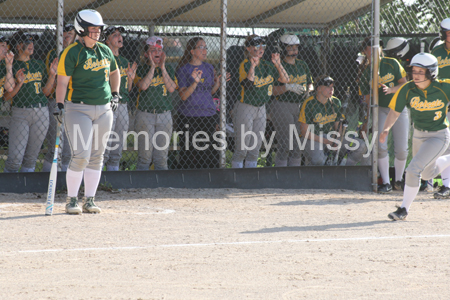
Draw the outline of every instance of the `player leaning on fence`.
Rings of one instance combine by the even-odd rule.
[[[289,83],[289,77],[281,63],[280,54],[276,53],[272,54],[271,63],[262,59],[266,46],[266,42],[262,37],[255,35],[250,35],[245,42],[245,53],[246,57],[240,65],[239,72],[239,78],[242,89],[240,99],[234,107],[235,149],[232,160],[232,168],[243,168],[245,159],[245,168],[253,168],[257,167],[257,161],[266,126],[266,104],[270,101],[273,91],[275,79],[282,83]]]
[[[52,91],[56,75],[57,59],[53,61],[50,67],[50,74],[47,76],[46,68],[43,62],[30,57],[34,54],[34,41],[32,35],[19,31],[12,36],[11,43],[16,55],[13,65],[13,73],[19,72],[16,77],[16,84],[12,92],[5,94],[4,99],[7,101],[12,101],[12,111],[9,129],[9,136],[8,157],[5,163],[5,172],[18,172],[21,166],[21,172],[34,172],[37,158],[38,156],[49,126],[49,113],[47,105],[47,97]]]
[[[408,214],[409,209],[420,188],[420,179],[428,180],[433,178],[450,165],[450,155],[441,156],[447,149],[450,143],[450,135],[446,113],[449,105],[450,87],[450,80],[437,80],[438,70],[438,61],[433,55],[426,53],[418,53],[411,61],[413,80],[402,86],[393,97],[389,105],[390,110],[379,138],[380,143],[384,143],[391,128],[406,107],[410,109],[411,118],[414,124],[413,145],[413,158],[406,169],[404,193],[402,205],[394,212],[390,213],[388,217],[393,220],[404,220]]]
[[[105,31],[105,42],[112,51],[119,69],[121,78],[120,87],[120,92],[121,98],[118,107],[114,112],[111,138],[108,143],[109,149],[105,150],[104,159],[104,163],[107,171],[118,171],[124,143],[124,134],[128,133],[129,121],[128,106],[129,96],[136,74],[137,64],[135,61],[131,66],[126,58],[119,54],[119,49],[123,47],[123,39],[122,35],[126,30],[122,27],[110,26]]]
[[[327,158],[334,159],[337,153],[329,151],[331,146],[336,152],[338,148],[340,157],[348,156],[346,165],[354,165],[362,160],[364,155],[367,151],[366,143],[359,139],[352,139],[344,138],[341,146],[336,142],[341,141],[342,129],[342,121],[346,118],[343,114],[340,100],[333,96],[334,92],[334,81],[330,76],[323,75],[316,80],[316,91],[315,95],[309,97],[302,105],[299,118],[301,134],[304,139],[306,139],[305,148],[308,158],[312,165],[323,165],[327,162]],[[369,164],[366,160],[363,164]],[[339,136],[334,135],[339,132]]]
[[[77,41],[65,49],[61,54],[58,69],[58,79],[56,91],[56,102],[55,115],[61,116],[65,109],[65,128],[72,155],[66,175],[67,193],[66,213],[79,215],[82,211],[78,204],[78,192],[84,174],[84,196],[83,212],[94,213],[100,213],[100,208],[93,202],[100,179],[104,152],[113,121],[113,112],[119,104],[120,73],[112,51],[105,45],[98,42],[105,25],[101,16],[96,10],[82,10],[77,14],[74,23],[78,37]]]

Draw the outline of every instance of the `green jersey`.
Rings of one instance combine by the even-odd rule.
[[[247,89],[241,86],[242,88],[241,93],[241,97],[240,101],[244,103],[252,105],[258,107],[263,105],[269,102],[273,92],[273,86],[275,79],[278,79],[279,75],[277,70],[272,63],[261,59],[259,64],[255,68],[255,75],[252,89]],[[239,81],[242,82],[246,77],[247,79],[247,74],[251,66],[251,62],[246,58],[240,65],[239,72]]]
[[[302,60],[296,59],[294,65],[282,61],[283,66],[289,76],[289,84],[298,84],[303,86],[306,91],[309,84],[312,84],[313,82],[310,71],[306,63]],[[307,94],[299,95],[293,92],[289,91],[275,97],[278,101],[296,103],[300,103],[304,98]],[[274,86],[280,86],[284,84],[276,80]]]
[[[417,87],[413,81],[410,81],[404,85],[395,93],[389,106],[389,108],[398,112],[402,112],[406,105],[410,109],[411,117],[414,124],[414,127],[420,130],[435,131],[445,129],[449,125],[446,117],[448,108],[450,89],[450,79],[432,81],[430,85],[425,89],[423,90]]]
[[[109,82],[109,77],[110,73],[115,71],[118,67],[113,54],[109,47],[101,43],[97,42],[92,49],[85,46],[79,41],[70,45],[61,53],[58,66],[58,75],[67,76],[71,77],[68,85],[67,100],[76,103],[82,103],[92,105],[103,105],[109,103],[111,98],[111,90]]]
[[[394,94],[385,95],[381,86],[383,84],[391,88],[398,85],[398,80],[406,76],[406,72],[399,62],[393,58],[385,57],[381,58],[379,66],[379,87],[378,91],[379,107],[388,107],[391,100]],[[359,84],[360,90],[360,95],[369,95],[372,81],[371,80],[371,68],[367,67],[364,71]]]
[[[42,90],[42,85],[45,85],[47,80],[47,74],[44,63],[42,61],[31,59],[25,62],[16,60],[13,63],[13,74],[16,74],[20,69],[24,69],[25,78],[24,82],[22,86],[17,93],[13,98],[13,106],[25,108],[34,106],[39,104],[46,105],[48,101]]]
[[[333,96],[324,104],[317,100],[316,96],[311,96],[305,100],[301,107],[299,118],[299,122],[310,125],[314,125],[314,133],[317,135],[323,134],[327,134],[331,131],[335,131],[335,122],[339,121],[338,116],[341,118],[345,118],[342,111],[341,103],[339,99]]]
[[[4,61],[1,61],[0,64],[0,101],[4,100],[3,99],[4,91],[4,83],[5,85],[7,71],[6,70],[6,65]]]
[[[154,111],[157,113],[161,113],[165,111],[173,109],[173,105],[165,84],[163,80],[162,71],[159,67],[156,67],[154,73],[152,80],[149,86],[146,90],[140,90],[138,99],[136,107],[141,110],[147,110]],[[144,65],[138,67],[136,74],[136,82],[140,80],[146,76],[152,67],[144,63]],[[172,80],[177,84],[177,80],[175,76],[175,72],[173,68],[168,64],[166,67],[167,72]]]
[[[120,56],[115,56],[115,59],[119,68],[120,72],[121,79],[120,88],[120,92],[121,98],[122,96],[121,102],[124,103],[129,101],[129,92],[128,88],[130,83],[128,81],[128,77],[127,73],[128,69],[128,60],[122,56],[118,55]]]
[[[431,53],[432,54],[437,58],[439,70],[438,77],[442,79],[450,79],[450,50],[446,50],[445,43],[434,48]]]

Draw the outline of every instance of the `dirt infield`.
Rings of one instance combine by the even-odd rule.
[[[449,201],[432,199],[431,194],[421,193],[413,205],[406,222],[391,222],[386,217],[401,201],[402,193],[394,193],[386,196],[345,190],[241,190],[233,189],[211,190],[166,189],[125,190],[118,194],[101,191],[97,196],[97,202],[103,211],[97,215],[64,215],[63,195],[58,195],[53,217],[44,216],[44,194],[0,194],[0,246],[0,299],[359,299],[384,299],[395,298],[422,299],[448,299],[450,294],[450,226]]]

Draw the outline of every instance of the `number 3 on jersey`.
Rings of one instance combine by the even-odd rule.
[[[435,121],[440,119],[442,116],[442,111],[436,111],[435,114],[436,114],[433,120]]]

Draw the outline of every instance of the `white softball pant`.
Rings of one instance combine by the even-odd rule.
[[[105,149],[111,129],[113,120],[113,113],[109,103],[102,105],[95,105],[79,104],[65,101],[65,128],[71,151],[71,159],[68,168],[73,171],[80,172],[87,168],[100,171],[103,165],[103,157]]]
[[[270,116],[276,131],[277,147],[277,151],[275,165],[278,166],[286,166],[289,160],[289,166],[300,166],[301,158],[301,151],[295,135],[295,131],[291,134],[290,126],[294,126],[298,134],[300,134],[300,124],[298,120],[300,112],[300,104],[296,103],[292,103],[273,100],[270,106]],[[291,140],[292,141],[293,149],[289,148]]]
[[[394,145],[395,158],[402,161],[407,159],[408,153],[408,144],[410,123],[409,118],[408,111],[406,106],[391,129],[393,135]],[[384,124],[388,114],[391,108],[379,107],[379,118],[378,129],[380,134],[383,130]],[[384,143],[379,143],[378,154],[378,158],[384,158],[388,156],[388,139],[386,139]]]
[[[126,102],[125,104],[119,103],[117,110],[113,114],[113,123],[111,131],[116,133],[115,135],[111,135],[115,141],[108,140],[108,147],[105,151],[104,158],[104,163],[109,167],[119,167],[119,163],[121,158],[124,142],[124,136],[127,134],[129,126],[129,116]],[[114,150],[107,150],[112,149]]]
[[[231,161],[237,163],[242,163],[244,159],[248,162],[256,162],[258,158],[260,149],[262,144],[262,137],[265,133],[266,123],[266,110],[265,105],[257,107],[247,104],[241,102],[237,102],[234,107],[234,119],[235,141],[235,150]],[[245,144],[247,148],[244,147]]]
[[[173,127],[172,115],[170,111],[162,113],[156,114],[140,111],[138,110],[135,121],[135,130],[138,135],[138,160],[136,168],[138,170],[148,170],[152,160],[156,171],[157,170],[168,170],[168,153]]]
[[[450,142],[450,133],[448,128],[438,131],[423,131],[414,129],[413,138],[413,158],[406,169],[405,181],[407,186],[416,187],[420,186],[420,179],[428,180],[434,178],[439,174],[439,170],[436,165],[436,160],[442,155],[443,155],[449,146]]]
[[[13,107],[9,128],[9,134],[8,157],[5,163],[4,172],[17,172],[22,164],[21,172],[33,172],[35,169],[36,161],[47,132],[49,124],[49,117],[48,108],[45,104],[44,106],[35,108],[23,108]]]

